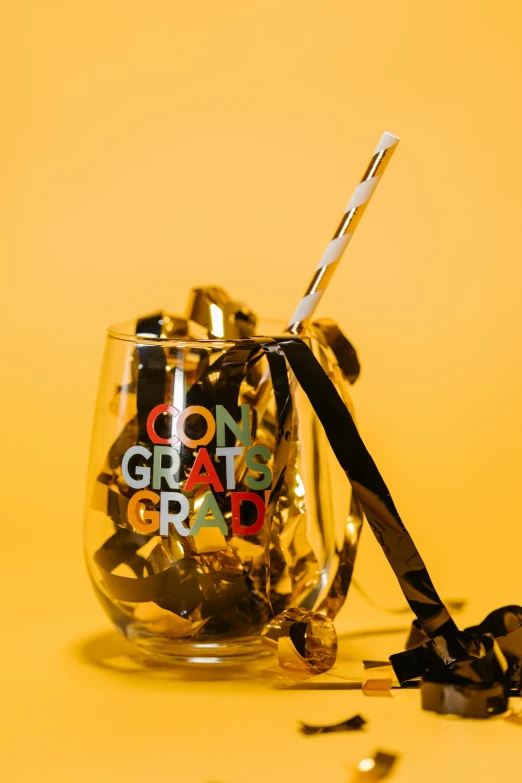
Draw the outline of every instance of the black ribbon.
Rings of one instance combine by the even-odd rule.
[[[219,364],[220,374],[216,387],[216,400],[230,410],[237,410],[240,385],[250,368],[265,354],[269,362],[279,418],[278,446],[288,443],[290,431],[291,398],[287,375],[287,362],[310,401],[323,427],[334,452],[352,486],[354,494],[360,502],[370,526],[395,573],[405,597],[427,635],[433,637],[456,627],[434,586],[423,561],[395,506],[385,482],[362,440],[350,413],[334,385],[306,343],[297,337],[280,337],[276,338],[249,338],[238,341],[222,356]],[[157,363],[157,346],[153,346],[150,357],[153,368]],[[146,362],[145,350],[140,348],[140,361]],[[273,495],[282,477],[275,477]],[[152,393],[147,390],[147,403]],[[217,367],[215,362],[212,366],[214,373]],[[138,411],[143,407],[138,400]]]
[[[360,502],[372,530],[395,574],[405,597],[427,635],[431,637],[456,627],[442,600],[438,595],[424,563],[410,535],[403,524],[389,491],[376,465],[364,444],[350,413],[334,385],[306,344],[301,340],[294,338],[280,338],[278,342],[303,390],[307,395],[324,429],[333,451],[351,483],[354,494]]]
[[[480,625],[460,632],[436,590],[418,550],[400,517],[386,484],[360,436],[352,417],[336,388],[305,342],[295,337],[283,337],[268,341],[256,339],[264,352],[282,353],[310,402],[324,429],[331,446],[352,487],[354,494],[361,504],[371,528],[398,580],[405,597],[416,616],[418,629],[428,638],[428,642],[415,650],[391,656],[392,663],[402,685],[416,677],[422,677],[422,697],[424,709],[473,717],[487,717],[504,712],[507,708],[510,689],[520,690],[522,651],[522,608],[511,606],[491,613]]]
[[[487,717],[507,710],[509,693],[520,693],[522,685],[522,606],[510,605],[491,612],[482,622],[477,625],[430,640],[423,634],[417,621],[413,622],[406,651],[390,656],[393,667],[401,685],[413,684],[422,678],[421,687],[424,708],[442,713],[455,713],[468,717]]]
[[[352,486],[354,495],[360,503],[370,526],[397,578],[406,599],[417,618],[417,630],[429,641],[417,648],[390,657],[401,685],[422,676],[426,708],[470,714],[495,714],[505,708],[509,688],[514,684],[520,686],[520,661],[522,657],[522,608],[515,628],[500,634],[498,628],[507,630],[494,612],[481,625],[463,632],[459,631],[437,592],[419,552],[399,515],[388,488],[360,435],[349,411],[336,388],[306,342],[292,335],[274,338],[255,337],[239,340],[212,365],[212,372],[220,370],[214,400],[232,411],[239,411],[239,389],[243,380],[264,354],[269,362],[278,416],[277,448],[281,449],[280,472],[275,478],[272,497],[276,495],[284,476],[291,430],[292,402],[288,381],[288,366],[307,396],[322,425],[334,453]],[[163,392],[163,377],[156,380],[154,373],[163,374],[157,346],[140,346],[139,353],[143,377],[138,376],[138,429],[142,434],[144,412],[151,403],[151,386],[160,385]],[[162,597],[168,575],[169,570],[138,580],[148,583],[147,598],[164,606],[168,603]],[[494,637],[505,640],[502,644],[509,661],[509,669]],[[172,586],[180,587],[189,574],[177,574]],[[121,577],[113,577],[113,587],[119,594]],[[169,589],[170,601],[175,593]],[[102,565],[98,552],[97,563]]]

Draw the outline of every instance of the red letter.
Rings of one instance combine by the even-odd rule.
[[[250,492],[231,492],[232,516],[232,531],[233,535],[245,536],[255,534],[263,527],[266,510],[264,502],[257,494]],[[257,509],[257,518],[254,524],[247,526],[241,526],[240,509],[240,505],[242,501],[248,501],[254,503]]]
[[[184,490],[186,492],[192,491],[195,485],[205,484],[212,485],[216,491],[223,493],[224,489],[219,478],[206,448],[199,448],[195,461],[185,485]],[[200,475],[201,468],[206,468],[207,474]]]
[[[174,436],[168,439],[162,438],[155,432],[154,425],[156,420],[161,413],[169,412],[173,418],[180,412],[177,409],[166,404],[159,404],[152,409],[149,414],[147,420],[147,433],[152,443],[159,444],[175,444],[179,439],[178,437]]]

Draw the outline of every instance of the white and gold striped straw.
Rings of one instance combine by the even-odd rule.
[[[354,233],[361,219],[375,189],[393,154],[401,138],[386,132],[382,136],[377,146],[365,173],[346,208],[345,212],[337,230],[327,247],[320,261],[314,276],[305,294],[298,305],[286,330],[294,334],[300,333],[310,320],[341,259],[343,253]]]

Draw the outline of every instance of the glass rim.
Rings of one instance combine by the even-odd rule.
[[[117,323],[112,325],[107,328],[107,337],[136,345],[171,345],[177,347],[200,347],[203,345],[209,347],[218,347],[222,348],[243,342],[246,338],[230,338],[208,337],[196,338],[181,336],[164,337],[153,335],[139,335],[135,334],[136,320]],[[282,323],[282,322],[270,319],[261,319],[266,323]],[[255,336],[269,337],[274,335],[264,335],[260,334]]]

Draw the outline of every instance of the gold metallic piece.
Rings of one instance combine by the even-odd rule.
[[[382,173],[379,169],[386,157],[387,150],[382,150],[374,155],[371,160],[366,171],[361,180],[363,182],[374,177],[378,173]],[[388,158],[389,161],[389,155]]]
[[[357,227],[363,215],[367,205],[370,202],[365,202],[365,203],[348,211],[343,217],[336,232],[335,233],[333,239],[337,238],[348,233],[353,233]]]
[[[318,269],[317,269],[313,279],[312,280],[309,287],[305,293],[305,296],[316,292],[317,291],[325,289],[329,283],[333,275],[338,264],[338,260],[333,262]]]
[[[279,665],[284,669],[300,673],[316,675],[328,671],[335,663],[337,652],[337,638],[333,622],[322,614],[307,611],[297,608],[291,608],[282,612],[267,623],[262,632],[262,642],[273,651],[277,648]]]

